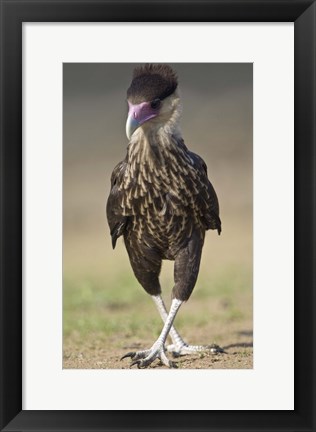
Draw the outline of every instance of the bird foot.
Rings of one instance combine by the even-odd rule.
[[[122,357],[121,360],[128,357],[132,359],[130,366],[137,365],[138,368],[147,368],[155,359],[159,359],[164,365],[170,368],[175,368],[178,366],[166,357],[164,345],[158,344],[154,344],[150,349],[141,351],[133,352],[129,352]]]
[[[178,357],[184,355],[190,354],[194,354],[200,352],[204,352],[214,354],[220,353],[224,353],[224,350],[222,348],[215,344],[207,345],[189,345],[185,343],[177,345],[176,344],[172,344],[167,346],[167,351],[172,353],[173,357]]]

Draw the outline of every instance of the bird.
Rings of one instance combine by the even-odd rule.
[[[123,236],[130,263],[136,279],[153,300],[163,321],[163,325],[160,335],[150,348],[127,353],[120,359],[131,358],[130,367],[135,365],[139,368],[148,368],[156,358],[168,368],[177,367],[176,363],[169,359],[167,354],[172,353],[174,357],[198,352],[207,349],[216,352],[216,346],[190,345],[184,341],[174,326],[174,320],[182,304],[189,299],[196,283],[206,231],[211,229],[221,233],[221,222],[219,214],[219,202],[214,188],[208,179],[207,166],[202,158],[188,149],[183,140],[179,124],[182,108],[177,73],[170,65],[153,63],[135,67],[127,93],[128,113],[126,125],[126,134],[129,142],[125,159],[117,164],[112,173],[110,193],[106,205],[106,210],[113,250],[119,237]],[[170,309],[168,313],[162,297],[159,277],[163,260],[174,260],[174,282]],[[166,342],[168,335],[172,338],[172,343],[166,347]]]

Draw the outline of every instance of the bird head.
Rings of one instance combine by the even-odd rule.
[[[129,139],[138,128],[142,127],[143,130],[154,128],[158,128],[164,125],[171,119],[178,107],[179,103],[179,97],[176,90],[178,85],[177,76],[171,67],[165,64],[148,64],[144,66],[135,68],[131,84],[127,91],[127,99],[129,111],[126,126],[126,134]]]

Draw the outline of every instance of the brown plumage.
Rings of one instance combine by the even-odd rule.
[[[152,296],[156,303],[161,301],[159,277],[162,259],[175,260],[175,283],[172,294],[176,305],[188,300],[194,287],[198,274],[201,255],[206,230],[211,229],[221,232],[218,200],[214,189],[208,179],[206,165],[202,158],[187,149],[181,136],[178,124],[180,113],[180,100],[176,90],[178,84],[175,72],[168,65],[148,65],[135,69],[132,82],[127,94],[130,108],[127,131],[131,136],[126,158],[115,167],[111,179],[111,190],[107,204],[107,216],[114,248],[119,237],[123,235],[125,244],[135,276],[146,291]],[[162,339],[158,351],[155,344],[150,350],[128,354],[139,367],[147,367],[157,356],[168,366],[173,366],[166,358],[164,352],[164,342],[171,328],[171,334],[176,351],[190,346],[184,343],[172,325],[178,306],[175,312],[168,314],[172,324],[165,324]],[[157,303],[158,309],[166,322],[163,311]]]

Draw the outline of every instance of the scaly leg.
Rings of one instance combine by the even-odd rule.
[[[156,341],[149,350],[140,351],[136,352],[130,352],[123,356],[122,359],[129,357],[133,360],[130,366],[136,365],[140,368],[145,368],[149,366],[156,358],[159,358],[166,366],[171,367],[175,367],[175,364],[168,359],[165,353],[164,345],[171,328],[176,315],[180,307],[183,302],[177,299],[173,299],[171,305],[170,311],[166,318],[164,322],[164,326],[160,335]]]
[[[174,326],[172,325],[170,329],[170,336],[172,340],[173,344],[167,346],[167,351],[172,353],[175,357],[183,355],[192,354],[205,351],[212,353],[222,352],[223,350],[219,347],[215,345],[206,346],[200,345],[190,345],[185,342],[184,341]],[[154,302],[163,321],[165,322],[167,318],[168,314],[164,303],[161,295],[152,296]]]

